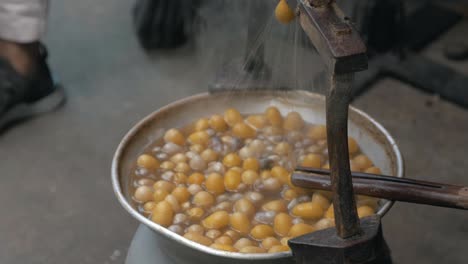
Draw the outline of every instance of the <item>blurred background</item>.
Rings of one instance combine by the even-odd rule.
[[[45,41],[50,53],[50,63],[55,75],[65,87],[68,97],[68,103],[58,111],[18,125],[0,135],[0,207],[2,211],[0,219],[0,263],[124,263],[127,250],[138,223],[121,208],[114,196],[110,180],[110,165],[113,153],[124,134],[138,121],[146,115],[171,102],[197,93],[206,92],[215,79],[217,70],[225,63],[242,56],[246,51],[248,12],[244,1],[203,1],[184,44],[175,49],[168,49],[146,52],[138,42],[131,13],[135,2],[120,0],[52,0],[48,33]],[[361,81],[354,105],[370,114],[388,129],[398,143],[405,158],[407,175],[418,179],[468,185],[466,154],[468,147],[468,113],[462,102],[455,100],[456,104],[439,96],[440,91],[426,92],[409,85],[419,83],[401,78],[391,78],[392,74]],[[398,203],[383,220],[384,230],[396,263],[466,263],[468,239],[468,213],[461,211]],[[320,72],[324,69],[319,59],[297,33],[297,24],[282,27],[271,22],[268,33],[261,37],[273,46],[267,53],[266,60],[272,69],[272,85],[288,86],[320,92]],[[447,60],[447,47],[467,40],[468,28],[467,7],[462,5],[448,10],[456,10],[457,19],[447,16],[451,23],[423,45],[413,49],[412,53],[442,66],[463,79],[468,75],[468,60]],[[374,43],[372,69],[392,63],[392,68],[403,69],[408,66],[394,62],[401,45],[396,41],[390,48]],[[387,25],[379,31],[400,41],[403,37],[395,33],[393,27]],[[415,10],[427,1],[408,1],[408,10]],[[412,30],[416,32],[433,27],[428,20]],[[274,3],[266,1],[265,12],[273,12]],[[344,7],[350,11],[355,7],[349,4]],[[290,65],[297,65],[297,74]],[[391,59],[384,59],[392,51]],[[393,42],[389,37],[384,43]],[[453,95],[458,99],[464,95]]]

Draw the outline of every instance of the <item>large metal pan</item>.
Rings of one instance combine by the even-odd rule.
[[[139,213],[132,205],[130,190],[130,177],[132,164],[143,149],[162,136],[167,128],[181,127],[199,118],[208,116],[215,113],[222,113],[227,107],[235,107],[245,114],[262,112],[269,106],[273,105],[277,107],[285,114],[290,111],[296,111],[302,114],[306,121],[315,124],[325,124],[325,97],[304,91],[255,90],[253,91],[205,93],[191,96],[168,105],[154,112],[135,125],[125,136],[116,151],[112,165],[112,182],[115,193],[120,203],[132,216],[155,232],[159,238],[158,245],[160,251],[166,254],[159,259],[160,263],[220,263],[224,264],[263,263],[275,264],[280,263],[293,263],[290,252],[270,254],[246,254],[225,252],[212,249],[186,239],[151,221]],[[363,112],[351,107],[349,114],[349,135],[356,139],[365,153],[372,158],[376,166],[380,167],[384,174],[404,177],[404,167],[401,154],[393,138],[380,124]],[[388,201],[382,201],[378,214],[382,216],[389,210],[394,202]]]

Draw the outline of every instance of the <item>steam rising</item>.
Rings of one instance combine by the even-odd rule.
[[[198,10],[199,22],[196,44],[200,54],[199,60],[201,65],[196,66],[206,74],[212,75],[209,79],[214,81],[224,65],[237,63],[240,67],[245,66],[245,57],[250,58],[254,57],[263,44],[265,48],[265,60],[267,67],[272,71],[270,76],[262,75],[261,79],[265,81],[266,87],[256,87],[260,88],[278,88],[299,89],[317,92],[324,91],[324,84],[321,77],[324,67],[318,55],[303,32],[297,20],[287,25],[279,23],[274,17],[274,9],[277,1],[267,0],[214,0],[204,2]],[[247,30],[252,18],[248,15],[257,14],[266,18],[263,22],[259,18],[256,22],[264,29],[258,32],[254,41],[248,46]],[[230,71],[229,76],[234,89],[242,88],[244,83],[250,78],[241,71]],[[252,67],[258,69],[263,66],[255,62]],[[261,4],[260,9],[253,6]]]

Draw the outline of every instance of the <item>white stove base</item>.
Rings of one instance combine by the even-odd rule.
[[[145,226],[146,225],[141,224],[138,228],[134,236],[129,249],[125,263],[126,264],[172,264],[175,262],[168,258],[166,254],[159,250],[159,243],[156,234],[152,230]]]

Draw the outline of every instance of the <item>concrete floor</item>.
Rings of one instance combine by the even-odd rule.
[[[132,31],[130,12],[132,1],[118,0],[93,0],[52,0],[50,31],[46,42],[51,51],[51,65],[66,87],[69,100],[65,107],[56,112],[19,125],[0,136],[0,207],[3,213],[0,218],[0,263],[123,263],[133,233],[138,223],[127,215],[114,198],[110,182],[110,164],[113,153],[121,138],[134,123],[150,112],[176,99],[204,91],[212,78],[213,64],[206,64],[206,46],[191,46],[178,51],[148,56],[140,49]],[[369,92],[357,100],[355,105],[372,115],[384,125],[397,140],[406,159],[407,175],[420,179],[433,180],[468,185],[466,154],[468,146],[468,113],[462,109],[393,80],[382,80]],[[468,213],[461,211],[398,203],[384,219],[384,229],[396,263],[466,263],[468,239]],[[440,51],[443,39],[426,52],[430,56],[441,61]],[[468,24],[464,23],[449,34],[466,36]],[[453,67],[468,74],[468,63],[451,63]]]

